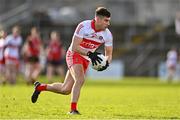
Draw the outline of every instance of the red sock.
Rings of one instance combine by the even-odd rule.
[[[71,110],[77,110],[77,103],[73,102],[71,104]]]
[[[41,91],[45,91],[47,87],[47,84],[43,84],[39,85],[36,89],[36,90]]]

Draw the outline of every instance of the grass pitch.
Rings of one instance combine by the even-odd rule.
[[[33,86],[28,86],[22,83],[17,84],[16,86],[4,85],[6,86],[0,86],[0,119],[9,119],[13,118],[20,119],[180,119],[180,84],[174,84],[160,83],[157,79],[153,78],[126,78],[121,81],[105,80],[98,81],[94,80],[87,80],[85,84],[82,89],[81,95],[79,100],[78,107],[79,110],[82,115],[70,116],[72,115],[66,115],[70,107],[70,96],[66,96],[58,94],[47,92],[43,92],[40,96],[36,104],[31,103],[30,98],[33,91]],[[41,82],[44,80],[40,80]]]

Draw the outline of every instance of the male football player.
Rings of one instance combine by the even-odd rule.
[[[64,82],[64,83],[42,84],[38,82],[35,83],[35,89],[31,99],[34,104],[37,100],[39,95],[42,91],[49,91],[61,94],[67,95],[71,93],[71,109],[70,114],[80,114],[77,109],[77,104],[80,94],[81,87],[82,87],[85,80],[85,73],[89,64],[89,60],[90,61],[94,64],[100,63],[103,60],[97,55],[101,53],[94,51],[102,44],[106,45],[105,46],[105,54],[108,58],[108,59],[105,66],[101,69],[98,71],[102,71],[106,69],[109,65],[112,59],[112,53],[113,49],[112,42],[112,35],[108,28],[110,24],[110,18],[111,14],[110,13],[106,8],[102,7],[98,7],[95,12],[95,18],[92,20],[86,20],[80,23],[77,27],[74,33],[71,44],[66,54],[66,60],[68,68]]]

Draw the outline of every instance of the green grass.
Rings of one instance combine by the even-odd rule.
[[[8,85],[4,86],[0,86],[0,119],[22,118],[25,119],[180,119],[180,84],[171,84],[163,83],[159,82],[156,78],[125,78],[124,80],[120,81],[103,80],[99,81],[91,80],[87,80],[82,90],[80,98],[78,105],[79,110],[82,115],[74,116],[67,115],[70,105],[70,96],[66,96],[48,92],[41,93],[39,100],[35,104],[31,103],[30,98],[33,91],[33,87],[25,85],[21,82],[15,86],[10,86]]]

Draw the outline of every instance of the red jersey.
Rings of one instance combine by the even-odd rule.
[[[61,59],[62,59],[62,48],[63,50],[61,43],[57,41],[51,41],[48,47],[49,49],[47,59],[51,61],[57,61]]]
[[[30,56],[38,57],[40,53],[40,50],[41,42],[40,38],[32,38],[30,35],[28,38],[28,50],[30,54]]]

